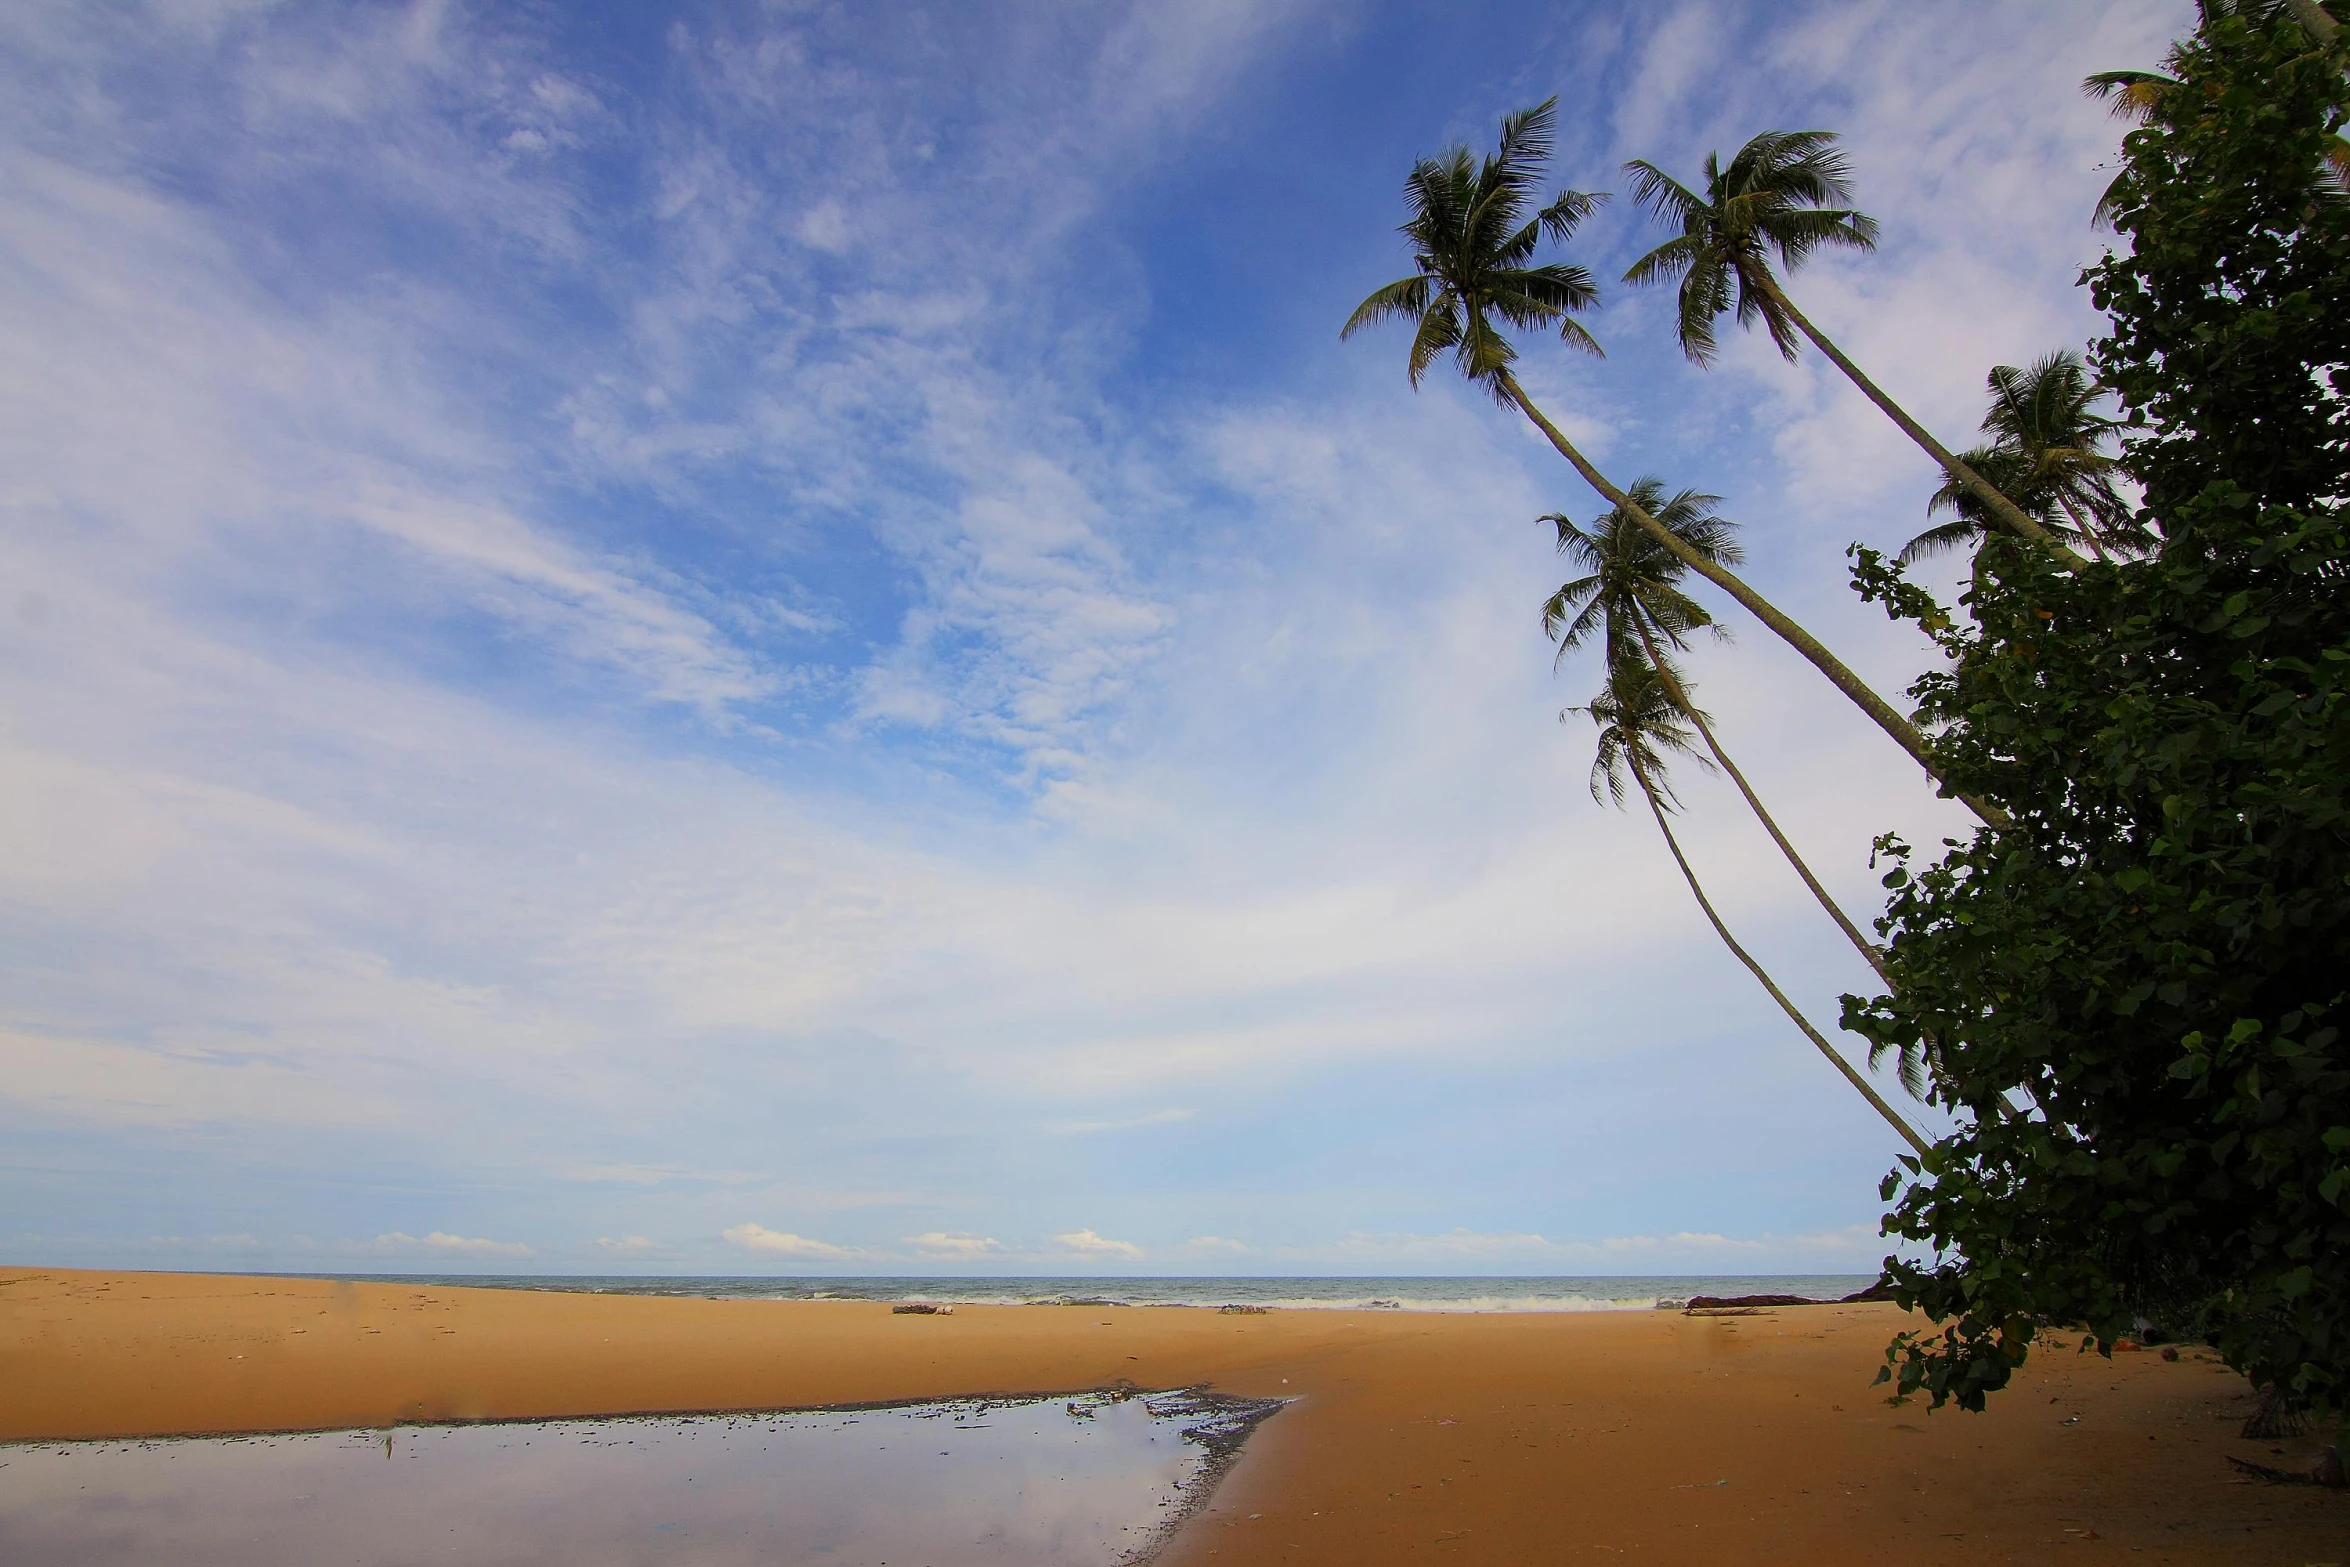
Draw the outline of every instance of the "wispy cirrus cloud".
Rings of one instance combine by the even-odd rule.
[[[1052,14],[980,6],[903,28],[848,11],[700,5],[621,40],[562,15],[447,6],[16,6],[0,20],[0,260],[0,758],[0,1124],[41,1234],[242,1235],[339,1267],[425,1211],[548,1265],[1013,1266],[1661,1266],[1720,1233],[1789,1260],[1869,1207],[1884,1133],[1741,986],[1641,824],[1587,804],[1588,736],[1553,722],[1589,672],[1551,680],[1534,610],[1558,569],[1533,517],[1589,504],[1540,443],[1449,382],[1406,390],[1398,338],[1333,342],[1361,289],[1396,274],[1394,183],[1412,156],[1590,69],[1540,55],[1432,72],[1410,104],[1356,81],[1420,24],[1400,13],[1198,1]],[[2096,139],[2065,73],[2139,61],[2160,20],[2110,8],[1863,4],[1533,18],[1620,37],[1650,120],[1600,90],[1569,127],[1588,166],[1637,150],[1680,166],[1766,122],[1843,124],[1890,239],[1878,259],[1804,274],[1822,316],[1938,419],[1966,423],[1985,355],[2079,326],[2069,283]],[[1892,691],[1922,656],[1843,591],[1834,553],[1855,532],[1894,537],[1918,471],[1831,382],[1739,353],[1710,379],[1679,368],[1650,295],[1610,306],[1602,363],[1528,349],[1527,377],[1612,464],[1729,491],[1764,585]],[[1930,843],[1949,820],[1884,746],[1751,629],[1697,667],[1730,739],[1834,888],[1866,912],[1868,838],[1890,826]],[[1723,908],[1822,1018],[1864,976],[1730,801],[1694,779],[1688,838]],[[1620,207],[1579,242],[1604,275],[1638,237]],[[274,1176],[332,1163],[333,1193]]]

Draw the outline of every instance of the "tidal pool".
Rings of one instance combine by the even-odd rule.
[[[0,1447],[0,1559],[14,1567],[168,1564],[179,1567],[388,1567],[397,1564],[748,1567],[965,1567],[965,1563],[1109,1566],[1143,1560],[1214,1484],[1250,1430],[1279,1404],[1178,1393],[949,1403],[850,1411],[621,1418],[244,1437],[32,1444]]]

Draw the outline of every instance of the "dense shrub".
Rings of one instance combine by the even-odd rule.
[[[2350,852],[2350,518],[2350,212],[2324,161],[2342,117],[2343,51],[2317,52],[2287,14],[2215,7],[2171,61],[2175,81],[2127,141],[2108,207],[2125,243],[2084,278],[2111,326],[2091,357],[2130,418],[2124,457],[2161,546],[2146,557],[2067,573],[2034,548],[1999,537],[1984,545],[1957,613],[1947,612],[1873,552],[1857,551],[1856,586],[1935,637],[1950,662],[1913,689],[1953,789],[1990,799],[2014,817],[1913,870],[1908,848],[1887,839],[1891,997],[1845,1000],[1845,1023],[1881,1047],[1928,1053],[1938,1098],[1967,1111],[1965,1128],[1887,1180],[1887,1232],[1931,1249],[1937,1263],[1889,1266],[1900,1296],[1942,1325],[1888,1352],[1896,1387],[1975,1408],[2006,1382],[2042,1323],[2086,1323],[2103,1345],[2151,1321],[2196,1324],[2235,1366],[2337,1419],[2350,1407]]]

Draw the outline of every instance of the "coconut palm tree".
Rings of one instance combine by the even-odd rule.
[[[1876,223],[1848,206],[1851,178],[1834,133],[1823,131],[1766,131],[1749,140],[1725,167],[1709,152],[1701,195],[1645,159],[1626,163],[1639,204],[1681,231],[1640,258],[1624,276],[1637,286],[1679,280],[1678,338],[1690,360],[1709,365],[1718,352],[1712,324],[1733,307],[1741,326],[1761,322],[1786,359],[1797,358],[1798,335],[1808,339],[1954,480],[1975,496],[1994,525],[2043,545],[2074,569],[2086,563],[1910,417],[1793,304],[1773,270],[1772,259],[1790,273],[1822,248],[1874,249]]]
[[[1730,779],[1811,894],[1890,990],[1892,983],[1881,954],[1836,904],[1772,817],[1684,687],[1667,651],[1686,651],[1689,635],[1700,630],[1727,635],[1703,608],[1679,589],[1685,566],[1663,550],[1619,506],[1586,531],[1560,513],[1542,518],[1556,528],[1559,549],[1582,573],[1561,586],[1543,606],[1544,629],[1558,645],[1560,660],[1596,635],[1601,636],[1610,667],[1634,657],[1652,670],[1671,704],[1697,730],[1713,760]],[[1743,553],[1733,536],[1736,525],[1713,510],[1720,497],[1684,489],[1667,499],[1660,479],[1643,475],[1626,494],[1698,554],[1726,565],[1738,565]],[[1904,1057],[1905,1085],[1918,1075],[1915,1063]]]
[[[1966,454],[1965,459],[2036,516],[2052,533],[2084,545],[2102,560],[2112,551],[2140,553],[2153,543],[2118,486],[2119,460],[2100,449],[2118,423],[2094,411],[2107,392],[2092,380],[2078,353],[2057,349],[2024,368],[1996,365],[1986,378],[1991,401],[1981,428],[1994,439]],[[1905,563],[1973,541],[1985,532],[1986,518],[1977,498],[1950,479],[1929,499],[1928,514],[1949,510],[1954,518],[1912,539],[1897,558]]]
[[[1589,783],[1594,800],[1624,804],[1627,774],[1645,799],[1681,873],[1716,934],[1816,1048],[1921,1156],[1930,1146],[1884,1099],[1867,1079],[1837,1052],[1730,932],[1698,881],[1670,825],[1668,809],[1678,807],[1666,774],[1671,757],[1690,756],[1702,767],[1709,764],[1694,752],[1683,709],[1667,691],[1656,666],[1632,655],[1611,663],[1606,687],[1585,707],[1567,710],[1587,713],[1601,731]]]
[[[1573,317],[1596,301],[1598,287],[1584,267],[1534,261],[1543,238],[1563,243],[1605,196],[1568,190],[1538,208],[1541,169],[1550,155],[1556,98],[1504,117],[1496,152],[1480,160],[1464,145],[1416,163],[1405,184],[1409,216],[1401,228],[1414,251],[1415,274],[1374,290],[1352,313],[1340,337],[1393,318],[1415,327],[1406,371],[1414,387],[1437,356],[1450,352],[1460,372],[1504,405],[1521,411],[1585,480],[1688,567],[1719,586],[1802,654],[1940,783],[1939,768],[1921,733],[1808,632],[1723,566],[1691,551],[1596,469],[1530,399],[1511,371],[1518,354],[1500,324],[1527,330],[1555,329],[1570,347],[1597,354],[1599,346]],[[2006,820],[1993,806],[1962,796],[1987,821]]]

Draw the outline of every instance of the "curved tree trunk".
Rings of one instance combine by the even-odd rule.
[[[1717,763],[1734,782],[1750,808],[1814,897],[1890,991],[1895,988],[1876,944],[1867,940],[1820,884],[1717,739],[1709,722],[1696,708],[1656,644],[1644,617],[1636,611],[1631,617],[1640,640],[1672,703],[1696,728]]]
[[[1529,398],[1506,368],[1496,378],[1501,389],[1591,486],[1690,569],[1720,587],[1816,667],[1915,760],[1939,786],[1945,781],[1921,734],[1818,640],[1725,568],[1699,554],[1602,475]],[[1996,827],[2011,825],[2006,812],[1973,796],[1962,794],[1957,796],[1984,821]]]
[[[1833,362],[1874,404],[1955,479],[1980,500],[2000,526],[2015,536],[2040,544],[2070,570],[2082,569],[2087,563],[1921,427],[1807,319],[1772,279],[1756,280],[1822,354]]]
[[[1840,1055],[1785,995],[1756,960],[1732,936],[1704,892],[1680,848],[1652,784],[1635,761],[1631,767],[1675,861],[1697,901],[1720,939],[1751,973],[1798,1028],[1921,1157],[1930,1151],[1930,1145],[1879,1095],[1870,1082]]]
[[[2287,0],[2287,4],[2297,20],[2314,41],[2322,47],[2333,43],[2340,28],[2315,0]]]
[[[2098,537],[2096,529],[2089,524],[2073,501],[2059,489],[2058,501],[2099,563],[2110,564],[2110,558]]]

